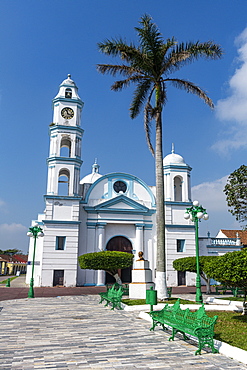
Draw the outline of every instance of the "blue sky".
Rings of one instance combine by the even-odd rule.
[[[208,229],[214,237],[220,228],[231,229],[239,226],[227,210],[223,189],[227,176],[241,165],[246,163],[247,142],[247,0],[155,0],[115,1],[85,0],[0,0],[1,21],[0,26],[0,130],[1,135],[0,156],[1,179],[0,188],[0,249],[17,248],[26,251],[28,243],[26,232],[31,220],[44,210],[43,196],[46,191],[47,159],[49,142],[48,127],[52,120],[52,99],[57,93],[59,85],[69,72],[77,84],[80,95],[85,104],[83,111],[82,127],[85,131],[83,141],[81,178],[89,173],[96,157],[102,174],[118,171],[133,174],[140,177],[149,185],[154,185],[154,161],[146,145],[142,114],[135,120],[130,119],[128,110],[131,99],[132,88],[117,93],[110,90],[113,78],[99,74],[96,70],[96,63],[114,62],[97,51],[97,43],[107,38],[122,36],[128,42],[137,40],[134,28],[144,13],[149,13],[157,24],[165,39],[173,36],[179,41],[202,41],[213,40],[221,45],[224,51],[223,59],[216,61],[200,60],[176,73],[177,77],[188,79],[203,88],[214,101],[216,107],[213,112],[198,98],[170,87],[168,94],[168,101],[163,114],[164,155],[171,153],[171,144],[175,142],[175,149],[193,169],[192,174],[193,198],[197,198],[208,211],[210,219],[200,224],[200,234],[205,236]]]

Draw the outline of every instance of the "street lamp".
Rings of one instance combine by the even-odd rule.
[[[34,237],[34,247],[33,252],[32,269],[32,273],[30,281],[30,288],[28,294],[28,298],[34,298],[34,287],[33,289],[34,283],[34,277],[33,279],[34,271],[35,254],[36,246],[36,239],[39,237],[43,237],[44,235],[42,228],[39,227],[37,222],[36,224],[35,222],[34,226],[29,228],[29,233],[28,231],[27,236],[32,237]]]
[[[199,303],[203,303],[202,295],[201,290],[200,269],[199,260],[199,251],[198,230],[198,224],[201,219],[208,220],[209,217],[206,211],[203,207],[199,205],[199,201],[195,200],[190,208],[187,208],[185,214],[184,213],[184,218],[188,220],[189,219],[194,222],[195,226],[195,231],[196,231],[195,235],[196,247],[196,269],[197,273],[196,280],[196,302]]]

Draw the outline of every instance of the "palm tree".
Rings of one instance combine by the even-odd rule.
[[[162,111],[167,101],[167,88],[169,84],[199,96],[208,105],[213,109],[213,102],[201,88],[186,80],[174,77],[175,78],[168,77],[177,71],[183,66],[191,63],[201,57],[208,59],[216,59],[220,58],[222,54],[222,50],[220,46],[211,41],[203,42],[177,43],[174,38],[164,40],[158,28],[149,15],[143,15],[139,23],[141,26],[135,28],[140,43],[137,47],[132,43],[128,44],[122,39],[108,39],[98,45],[100,51],[107,55],[120,58],[124,64],[111,65],[113,64],[97,64],[98,71],[103,74],[111,74],[114,78],[117,74],[124,78],[115,82],[110,88],[115,91],[120,91],[124,88],[130,86],[132,83],[136,85],[130,107],[130,117],[133,119],[138,116],[144,105],[144,124],[148,146],[151,152],[155,157],[156,181],[156,219],[157,241],[156,284],[159,299],[164,299],[168,296],[166,282],[165,241],[165,229],[164,188],[162,138]],[[155,122],[155,150],[151,141],[150,130],[153,119]]]

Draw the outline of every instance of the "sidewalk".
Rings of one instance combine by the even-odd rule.
[[[106,291],[106,286],[91,286],[89,287],[42,287],[34,288],[35,297],[46,297],[69,296],[93,294],[98,294],[99,292]],[[0,301],[14,299],[26,298],[28,293],[29,287],[25,282],[25,276],[21,276],[11,281],[11,285],[10,288],[6,288],[5,285],[0,285]],[[195,295],[196,287],[179,286],[181,287],[172,287],[172,296],[175,297],[182,294],[184,299],[194,299]],[[206,287],[202,285],[202,292],[206,292]],[[203,299],[204,301],[209,297],[203,294]],[[223,296],[227,298],[227,295]]]
[[[94,287],[40,287],[34,288],[34,293],[35,297],[46,297],[69,296],[74,296],[92,294],[98,294],[99,292],[106,291],[106,287],[103,286],[99,287],[92,286]],[[0,301],[16,299],[27,298],[29,287],[25,282],[25,276],[21,276],[11,281],[9,289],[4,285],[0,285]]]
[[[246,366],[223,355],[202,351],[202,355],[194,356],[195,346],[191,341],[184,341],[176,337],[174,342],[167,341],[170,335],[157,327],[154,332],[150,332],[150,323],[138,318],[138,313],[113,310],[98,303],[98,296],[92,295],[83,295],[52,298],[19,299],[0,302],[1,311],[0,316],[1,333],[0,340],[0,368],[5,370],[58,369],[146,369],[193,370],[204,370],[208,369],[221,370],[247,370]],[[1,288],[0,293],[4,290],[17,288]]]

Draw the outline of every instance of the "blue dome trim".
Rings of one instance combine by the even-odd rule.
[[[93,183],[87,193],[86,196],[85,200],[81,203],[88,203],[89,198],[92,191],[97,185],[97,184],[106,179],[108,179],[108,181],[113,179],[116,180],[116,179],[121,180],[125,180],[136,181],[146,189],[150,197],[152,207],[154,207],[156,206],[156,202],[155,197],[151,190],[145,182],[139,178],[130,174],[129,174],[118,172],[114,173],[109,173],[111,174],[104,175]]]

